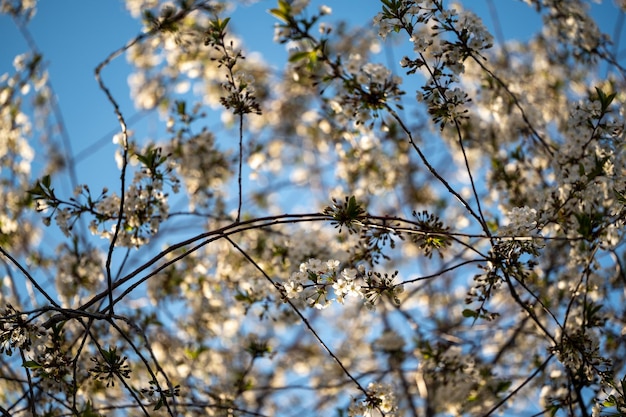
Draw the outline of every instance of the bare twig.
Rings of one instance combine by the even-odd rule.
[[[353,382],[360,391],[367,395],[367,391],[350,372],[338,357],[334,353],[322,339],[307,319],[291,300],[285,297],[284,300],[289,304],[292,309],[299,317],[306,327],[313,335],[328,354],[338,365],[346,376]],[[283,291],[279,284],[278,284],[252,259],[248,253],[244,250],[228,236],[223,237],[248,260],[272,285],[277,290],[281,296]]]
[[[128,162],[128,134],[126,121],[120,110],[119,105],[104,82],[102,81],[101,74],[102,69],[118,56],[124,52],[129,48],[153,33],[149,32],[138,36],[122,47],[111,53],[95,68],[95,76],[100,88],[105,94],[110,102],[113,106],[115,115],[116,115],[121,128],[121,145],[123,149],[122,160],[122,164],[120,176],[120,202],[117,223],[109,245],[106,261],[106,274],[109,303],[109,314],[114,315],[113,304],[113,282],[111,268],[111,263],[116,242],[120,232],[124,215],[126,173]]]
[[[243,149],[243,122],[244,114],[240,112],[239,117],[239,150],[238,173],[238,206],[236,219],[236,223],[239,223],[241,218],[242,200],[242,171]]]
[[[527,378],[518,386],[513,390],[506,396],[499,401],[493,408],[483,415],[483,417],[488,417],[495,412],[511,398],[517,394],[526,385],[540,373],[542,372],[549,362],[554,356],[554,354],[550,354],[546,360]]]
[[[4,255],[12,264],[16,266],[34,287],[55,307],[60,308],[60,305],[53,300],[52,298],[39,284],[27,270],[0,245],[0,254]]]

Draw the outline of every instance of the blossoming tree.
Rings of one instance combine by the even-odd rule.
[[[626,199],[624,125],[626,74],[619,51],[619,29],[614,40],[589,15],[590,4],[582,0],[525,0],[544,22],[526,42],[493,38],[479,17],[459,4],[443,0],[381,0],[371,28],[349,27],[329,7],[302,0],[278,0],[269,6],[276,23],[274,41],[287,47],[286,63],[268,63],[248,49],[230,18],[233,2],[218,0],[126,0],[126,8],[145,30],[102,58],[94,77],[111,113],[92,115],[118,121],[114,152],[102,156],[117,161],[118,175],[98,190],[76,177],[59,106],[46,71],[46,63],[27,27],[36,10],[35,1],[1,0],[0,7],[28,39],[32,49],[14,59],[15,70],[0,77],[0,262],[0,414],[7,416],[153,416],[325,416],[546,415],[589,416],[626,414],[624,223]],[[129,91],[138,110],[157,113],[163,125],[150,134],[137,130],[107,83],[107,68],[125,55],[132,68]],[[382,48],[402,55],[386,62],[376,53]],[[619,1],[612,8],[623,14],[626,3]]]

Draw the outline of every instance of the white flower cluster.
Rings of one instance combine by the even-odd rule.
[[[426,104],[434,122],[442,128],[447,124],[456,123],[459,119],[468,117],[467,103],[471,100],[466,93],[458,88],[451,88],[451,84],[459,82],[459,76],[465,72],[465,62],[469,56],[479,56],[486,50],[493,46],[493,39],[479,17],[468,11],[458,11],[454,9],[444,10],[441,3],[429,1],[425,2],[400,2],[377,16],[374,21],[380,28],[379,35],[384,38],[392,29],[396,31],[400,29],[409,35],[416,55],[412,58],[405,56],[399,64],[411,74],[423,69],[427,82],[417,94],[417,100]],[[416,25],[416,21],[422,24]]]
[[[459,53],[458,48],[466,48],[475,53],[493,47],[493,38],[482,22],[480,18],[470,11],[458,11],[454,9],[444,10],[437,4],[431,0],[422,0],[420,1],[407,1],[389,14],[379,13],[372,22],[379,28],[379,36],[384,39],[391,32],[399,28],[403,28],[407,30],[414,29],[410,39],[414,44],[415,52],[424,52],[428,47],[432,46],[440,49],[429,53],[434,56],[443,56],[447,54],[457,54],[459,58],[468,55]],[[450,32],[462,37],[461,43],[453,42],[433,42],[433,38],[440,36],[443,32]],[[427,22],[432,21],[437,22],[432,28],[428,28]],[[412,23],[416,19],[423,23],[417,27]],[[424,27],[429,33],[420,32]],[[454,61],[449,58],[445,61]]]
[[[0,354],[12,355],[15,349],[30,351],[33,346],[38,347],[44,331],[40,326],[23,321],[22,313],[9,304],[3,311],[0,311]]]
[[[324,263],[318,259],[313,258],[308,261],[300,264],[299,271],[292,273],[287,283],[283,285],[284,294],[286,298],[303,300],[311,307],[318,309],[324,309],[331,305],[332,301],[336,301],[342,305],[347,297],[359,297],[364,300],[366,307],[374,309],[383,294],[389,297],[394,303],[399,304],[398,295],[403,292],[403,285],[395,283],[395,274],[391,276],[365,270],[364,266],[359,266],[358,270],[353,268],[347,268],[339,270],[340,261],[331,259]],[[329,298],[329,290],[331,286],[336,298]]]
[[[221,196],[225,185],[232,175],[229,163],[230,156],[228,152],[222,152],[216,147],[214,135],[206,129],[199,133],[188,138],[177,138],[166,145],[164,152],[171,154],[172,160],[176,161],[176,169],[185,187],[190,200],[189,202],[192,209],[197,206],[206,207],[217,197]]]
[[[416,16],[423,12],[426,14],[432,13],[436,8],[433,0],[405,0],[398,9],[406,9],[404,16],[400,17],[392,17],[387,16],[381,12],[376,15],[373,20],[374,25],[378,27],[378,35],[385,40],[389,33],[395,30],[396,27],[400,27],[404,22],[408,22],[410,19],[406,17],[411,17]]]
[[[21,252],[25,253],[33,251],[29,246],[38,240],[39,234],[32,221],[24,217],[28,210],[24,197],[26,190],[32,183],[32,165],[35,158],[35,152],[32,141],[34,135],[45,130],[42,126],[46,113],[45,107],[50,96],[47,86],[48,75],[40,55],[33,53],[25,53],[15,57],[13,61],[14,72],[0,73],[0,232],[3,248],[15,256]],[[0,10],[5,13],[28,14],[30,9],[34,14],[34,2],[20,2],[20,8],[13,9],[17,2],[0,2]],[[58,168],[52,150],[48,148],[50,157],[46,169],[50,174]],[[36,112],[27,110],[29,101],[34,104]],[[42,145],[47,146],[42,140]]]
[[[361,290],[361,286],[355,282],[357,275],[357,271],[353,269],[345,269],[339,272],[340,261],[331,259],[324,263],[318,259],[312,258],[308,261],[300,264],[299,271],[292,273],[288,282],[282,286],[288,299],[301,299],[306,300],[307,305],[319,309],[325,309],[335,300],[343,305],[346,296],[362,296]],[[332,299],[328,299],[328,287],[332,287],[336,298]]]
[[[571,0],[566,2],[559,0],[544,0],[544,7],[550,11],[544,17],[544,24],[546,28],[546,32],[558,38],[559,37],[569,42],[576,48],[574,51],[575,56],[580,57],[600,47],[606,40],[606,36],[601,33],[595,21],[591,17],[589,13],[589,4],[580,0]]]
[[[538,224],[537,221],[538,215],[536,210],[527,206],[522,207],[517,207],[513,208],[509,211],[507,216],[510,222],[500,230],[504,235],[522,236],[526,236],[534,230],[536,230]]]
[[[335,151],[339,157],[334,176],[347,184],[347,188],[337,190],[335,194],[345,194],[349,192],[360,198],[367,196],[377,196],[383,194],[398,184],[404,177],[401,173],[409,169],[410,159],[404,155],[390,155],[380,153],[381,139],[365,126],[360,124],[359,131],[352,134],[344,134],[346,140],[335,147]]]
[[[128,81],[131,91],[131,95],[134,99],[135,107],[140,110],[152,110],[163,101],[166,93],[166,82],[164,79],[157,76],[153,76],[150,78],[143,72],[138,72],[130,75],[129,74]]]
[[[36,10],[37,0],[22,0],[18,1],[6,0],[0,0],[0,12],[4,14],[10,14],[17,18],[17,17],[24,18],[27,20],[31,19],[36,14]]]
[[[0,333],[0,352],[7,352],[7,354],[12,353],[12,349],[15,348],[21,349],[31,342],[28,333],[24,329],[20,327],[15,326],[8,329],[2,329],[2,333]]]
[[[122,246],[140,246],[148,242],[149,236],[157,233],[160,225],[168,217],[169,207],[167,199],[167,194],[163,192],[163,182],[153,182],[150,187],[141,184],[141,174],[138,173],[133,182],[128,188],[125,194],[124,207],[124,220],[118,236],[118,244]],[[120,202],[120,198],[116,193],[112,193],[97,204],[96,208],[99,213],[103,213],[112,218],[117,217]],[[99,235],[103,238],[110,239],[115,231],[117,225],[114,223],[109,230],[99,228],[101,223],[95,218],[90,224],[90,232]],[[62,229],[58,214],[56,219]]]
[[[126,0],[125,4],[126,8],[130,13],[132,17],[137,18],[141,16],[142,12],[148,9],[155,8],[157,7],[159,3],[158,0]]]
[[[401,93],[399,87],[402,81],[400,77],[393,75],[391,71],[382,64],[368,62],[359,54],[351,54],[345,65],[345,69],[348,73],[349,79],[344,81],[343,89],[338,92],[335,99],[329,101],[330,107],[341,121],[342,116],[350,120],[355,120],[357,125],[364,124],[371,119],[371,113],[376,113],[390,104],[400,99]]]
[[[168,194],[165,189],[166,185],[176,194],[179,190],[179,181],[174,172],[175,164],[170,160],[160,161],[161,149],[148,145],[144,151],[145,155],[135,154],[133,160],[143,159],[143,166],[134,173],[133,180],[124,193],[124,205],[122,215],[123,219],[118,235],[117,245],[129,247],[138,247],[148,242],[150,238],[158,232],[161,223],[167,219],[169,214]],[[97,213],[94,219],[90,222],[89,229],[91,233],[106,239],[111,239],[117,228],[121,199],[116,193],[108,194],[106,188],[100,197],[94,204],[89,196],[90,211]],[[57,211],[55,219],[58,225],[67,236],[76,217],[84,211],[85,207],[78,209],[64,208]],[[87,186],[78,186],[75,192],[77,198],[84,190],[88,190]],[[104,224],[109,220],[113,223],[108,229]],[[159,160],[159,162],[149,162],[153,159]]]
[[[372,382],[368,386],[367,391],[367,395],[365,399],[359,399],[353,398],[352,403],[348,410],[348,416],[353,417],[361,416],[366,417],[383,416],[390,417],[394,417],[398,408],[395,395],[391,386],[387,384],[377,383]]]
[[[309,5],[310,0],[293,0],[290,4],[291,12],[293,15],[297,15],[303,12],[305,8]]]
[[[57,253],[59,262],[57,268],[57,278],[55,282],[59,295],[66,305],[73,305],[80,295],[87,294],[91,295],[95,292],[97,284],[104,280],[103,268],[104,262],[101,252],[95,249],[83,249],[79,252],[77,248],[72,248],[65,244],[58,246]]]
[[[49,345],[44,345],[40,340],[34,349],[37,355],[33,355],[38,366],[33,370],[33,374],[38,380],[37,385],[50,394],[63,392],[70,388],[69,376],[72,374],[72,360],[64,351]]]
[[[493,45],[493,37],[486,28],[480,18],[473,13],[466,11],[459,13],[458,22],[455,26],[456,31],[468,34],[466,44],[469,49],[474,52],[479,52],[491,48]]]

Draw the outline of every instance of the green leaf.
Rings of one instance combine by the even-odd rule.
[[[36,183],[34,187],[26,191],[30,194],[37,197],[38,196],[42,198],[55,199],[54,190],[51,186],[51,179],[49,175],[45,175],[41,180]]]
[[[40,369],[43,367],[38,362],[34,361],[26,361],[23,363],[23,367],[31,369]]]
[[[289,3],[283,0],[278,0],[278,8],[270,9],[269,13],[286,23],[290,22],[291,7]]]
[[[286,0],[278,0],[279,9],[287,13],[291,11],[291,4]]]
[[[468,309],[464,309],[462,313],[463,316],[467,318],[478,318],[478,312],[477,312],[474,310]]]
[[[511,387],[512,383],[512,381],[500,381],[496,387],[495,390],[496,393],[500,393],[505,392]]]
[[[38,182],[35,186],[27,191],[28,193],[33,195],[34,196],[44,196],[46,195],[40,183]]]
[[[597,87],[595,87],[595,89],[598,95],[599,100],[601,104],[601,110],[603,113],[607,111],[610,105],[616,96],[616,93],[611,93],[607,95],[607,94]]]
[[[230,20],[230,17],[228,17],[222,20],[218,20],[220,26],[219,27],[222,32],[224,32]]]
[[[50,175],[46,175],[42,178],[41,182],[44,187],[48,189],[49,189],[51,184],[51,180]]]
[[[347,213],[350,218],[354,219],[359,215],[363,213],[363,211],[359,204],[357,202],[355,196],[350,196],[347,209]]]
[[[618,201],[623,204],[626,204],[626,194],[625,192],[621,192],[616,189],[614,189],[614,192]]]
[[[309,56],[309,51],[301,51],[299,52],[293,53],[289,58],[289,62],[291,62],[291,63],[299,61]]]
[[[577,232],[586,240],[590,241],[594,239],[599,224],[598,223],[600,219],[599,215],[595,214],[583,213],[573,213],[578,222],[578,227]]]
[[[149,10],[144,10],[143,12],[143,16],[144,20],[151,22],[155,20],[155,17],[153,13]]]
[[[345,196],[345,201],[342,205],[333,198],[333,207],[326,207],[324,210],[324,214],[331,216],[336,227],[346,226],[351,234],[357,231],[355,221],[359,220],[359,217],[365,214],[365,210],[361,206],[356,200],[354,196],[349,197]]]
[[[550,416],[553,417],[554,417],[559,410],[560,410],[561,406],[557,404],[553,404],[555,405],[550,406],[549,411],[550,409]]]

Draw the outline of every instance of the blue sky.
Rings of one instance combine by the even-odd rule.
[[[112,178],[119,176],[112,156],[115,148],[110,139],[119,126],[111,106],[95,81],[94,68],[110,53],[141,32],[141,25],[130,17],[122,1],[100,1],[57,0],[39,2],[37,13],[28,27],[48,66],[51,82],[59,102],[74,154],[80,156],[77,163],[79,181],[89,183],[94,191],[107,184],[112,185]],[[240,5],[234,10],[231,28],[243,39],[247,49],[262,52],[266,61],[280,67],[284,65],[286,55],[283,45],[272,43],[274,18],[266,11],[276,5],[276,0],[261,0],[249,6]],[[506,39],[527,39],[539,26],[540,20],[532,9],[520,0],[472,0],[464,2],[467,7],[472,7],[494,34],[494,10]],[[316,8],[321,4],[327,4],[334,10],[328,20],[346,19],[349,23],[366,27],[371,26],[371,18],[381,9],[379,0],[313,0],[310,7]],[[104,81],[120,104],[127,119],[136,113],[130,100],[127,79],[130,69],[124,57],[118,57],[103,72]],[[12,70],[13,57],[28,50],[27,43],[9,17],[0,14],[0,39],[5,40],[0,51],[0,74]],[[617,16],[611,0],[605,0],[603,5],[593,5],[594,14],[603,31],[612,35]],[[155,113],[147,116],[141,124],[148,128],[163,123]],[[98,152],[82,152],[91,148],[98,143]],[[399,60],[402,56],[396,52],[395,57]]]

